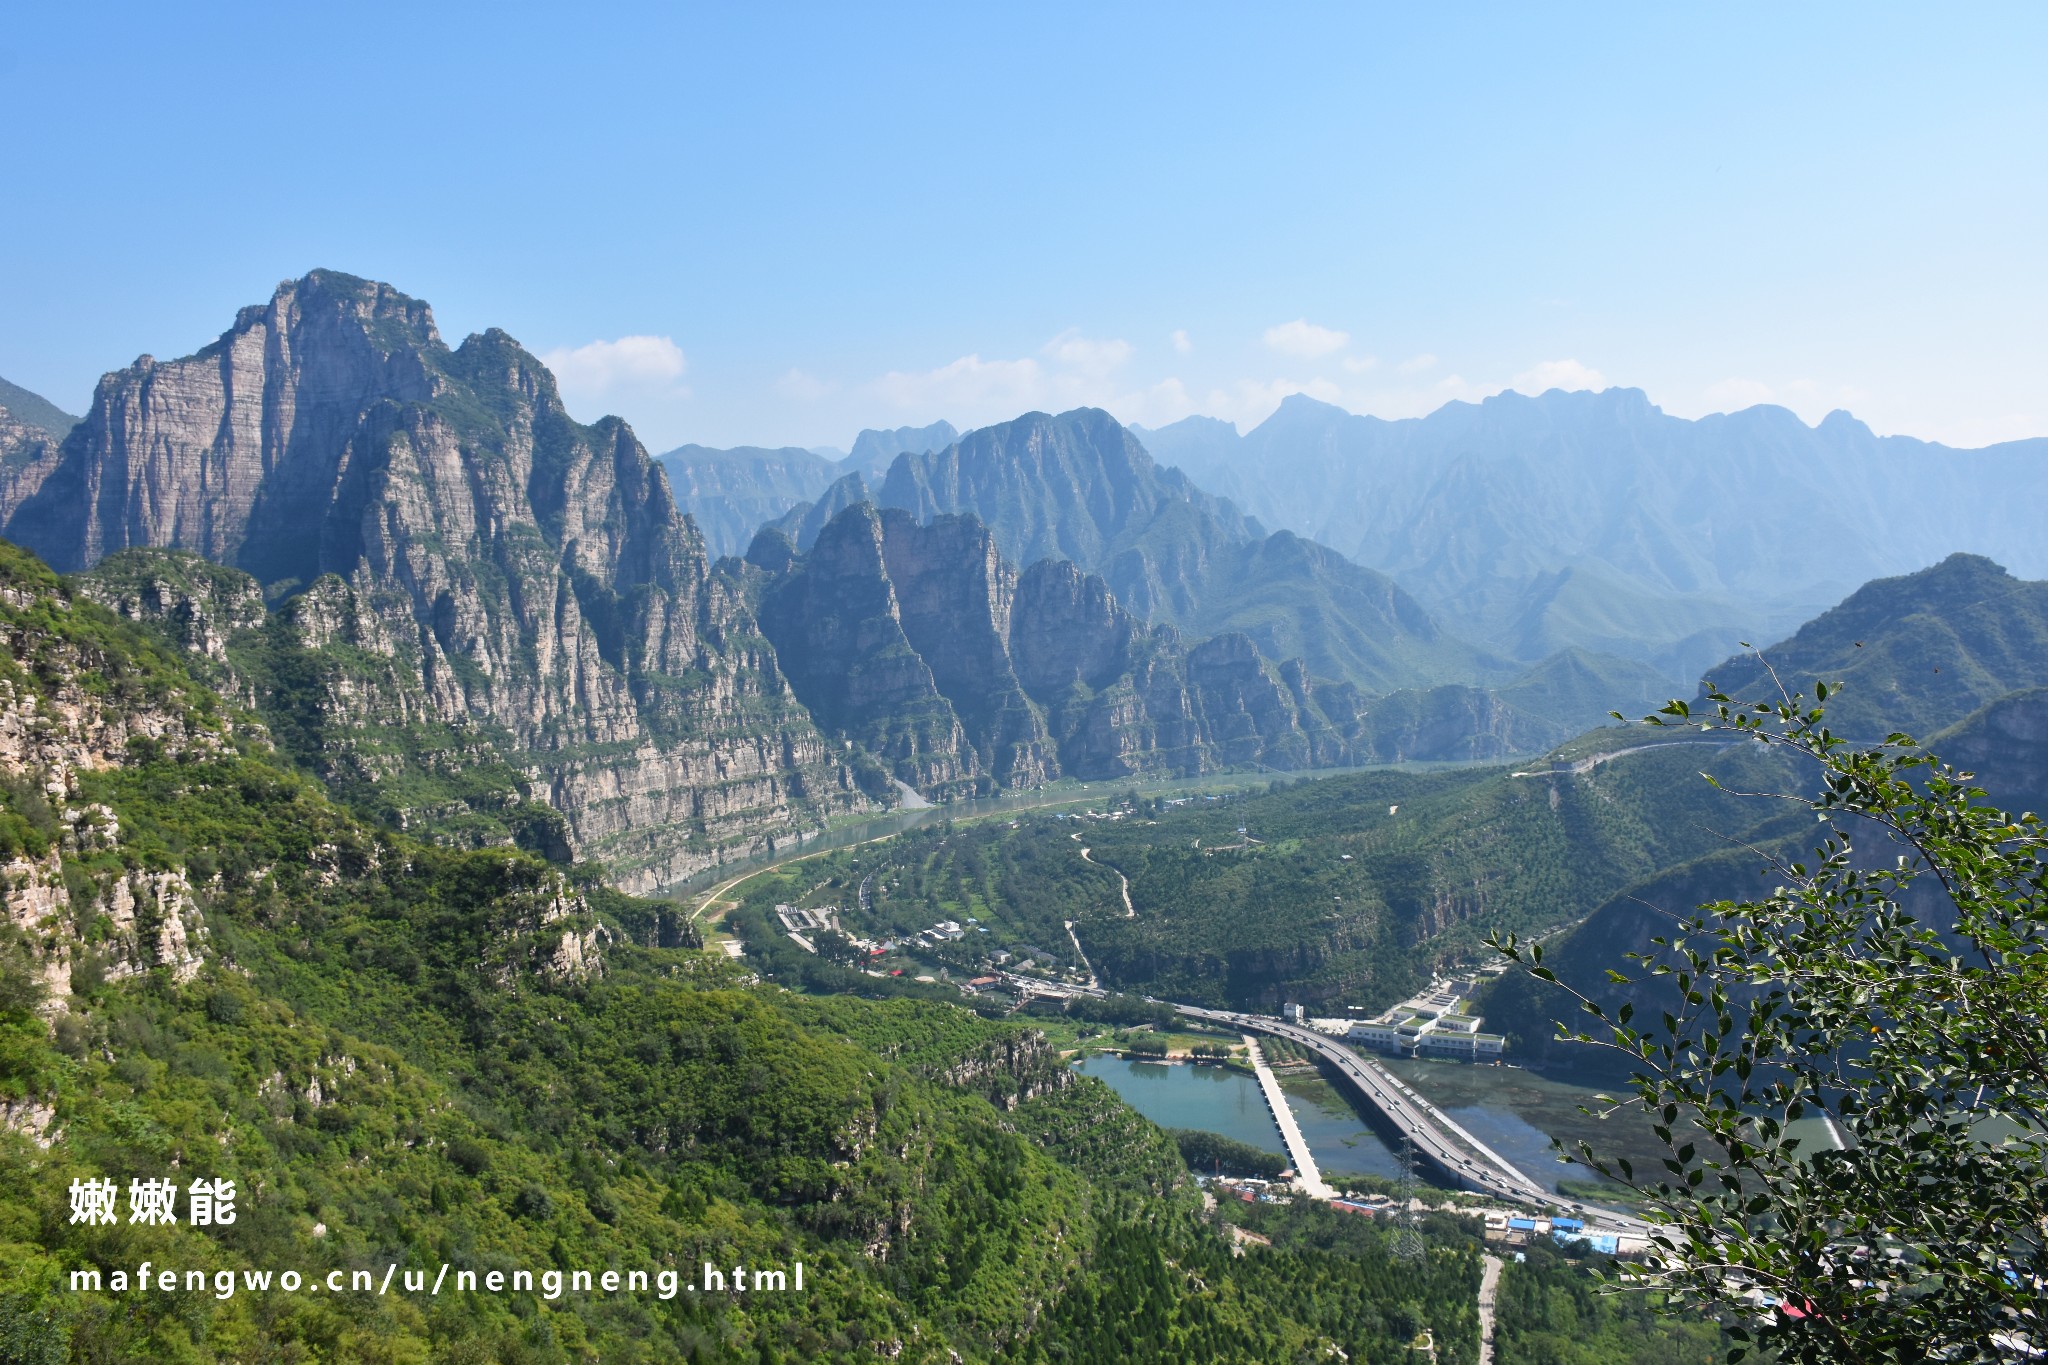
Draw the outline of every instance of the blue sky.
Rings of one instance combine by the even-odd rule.
[[[1199,411],[1251,424],[1296,389],[1389,417],[1513,387],[1635,385],[1683,415],[1778,401],[1811,419],[1846,406],[1879,428],[1969,444],[2048,432],[2048,6],[1060,6],[462,6],[17,6],[0,41],[7,210],[0,221],[0,373],[78,411],[99,374],[142,353],[188,354],[286,277],[323,265],[387,280],[431,302],[448,337],[498,324],[556,363],[578,416],[621,412],[656,450],[681,442],[843,445],[859,427],[945,419],[964,425],[1090,401],[1149,425]]]

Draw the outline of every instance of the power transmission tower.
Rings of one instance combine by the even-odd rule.
[[[1398,1259],[1412,1261],[1423,1259],[1427,1252],[1427,1245],[1419,1231],[1419,1214],[1414,1211],[1414,1155],[1412,1139],[1404,1134],[1401,1146],[1401,1177],[1397,1188],[1400,1228],[1391,1253]]]

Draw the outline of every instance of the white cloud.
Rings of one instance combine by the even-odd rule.
[[[1601,372],[1574,359],[1562,359],[1542,362],[1515,376],[1511,382],[1511,387],[1524,394],[1537,395],[1552,389],[1579,390],[1599,390],[1607,387],[1607,380]]]
[[[839,384],[823,380],[799,368],[792,368],[779,379],[776,386],[779,393],[794,400],[807,403],[819,401],[837,391]]]
[[[1060,364],[1090,375],[1106,375],[1123,365],[1130,357],[1133,351],[1131,344],[1121,339],[1093,339],[1082,336],[1077,329],[1070,329],[1050,340],[1042,350],[1043,354]]]
[[[1180,378],[1172,377],[1145,389],[1137,390],[1113,397],[1100,404],[1127,424],[1138,424],[1156,428],[1181,419],[1195,412],[1195,405]]]
[[[976,352],[926,371],[891,371],[873,382],[870,390],[910,420],[929,420],[937,415],[972,426],[1008,420],[1030,410],[1061,411],[1083,406],[1105,407],[1123,421],[1159,425],[1189,415],[1195,408],[1181,379],[1171,376],[1148,386],[1135,384],[1117,374],[1136,351],[1126,340],[1089,338],[1070,330],[1050,339],[1035,357],[986,359]]]
[[[1264,343],[1270,349],[1303,359],[1317,359],[1342,349],[1351,341],[1347,333],[1313,324],[1303,318],[1267,328],[1264,334]]]
[[[1398,373],[1404,376],[1413,376],[1418,375],[1434,367],[1438,362],[1438,357],[1430,353],[1422,353],[1402,362],[1395,367]]]
[[[1379,363],[1378,358],[1374,356],[1344,357],[1340,363],[1345,371],[1355,374],[1363,374],[1376,368]]]
[[[667,336],[636,335],[592,342],[576,348],[556,348],[540,356],[566,393],[595,397],[620,389],[674,391],[687,370],[687,359],[679,347]]]
[[[898,408],[914,412],[953,411],[984,414],[993,409],[1015,415],[1036,405],[1046,389],[1046,372],[1035,359],[985,360],[977,353],[964,356],[928,371],[892,371],[879,378],[875,386],[880,394]]]
[[[1194,348],[1188,332],[1184,329],[1177,329],[1169,335],[1172,346],[1176,353],[1185,355],[1191,353]]]

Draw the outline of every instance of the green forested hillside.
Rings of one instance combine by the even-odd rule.
[[[1651,952],[1654,938],[1668,933],[1700,904],[1765,895],[1781,876],[1768,859],[1798,860],[1812,853],[1816,833],[1811,818],[1794,808],[1752,825],[1740,840],[1675,863],[1625,887],[1567,934],[1546,946],[1545,964],[1565,982],[1613,1010],[1626,1002],[1645,1018],[1667,1006],[1671,993],[1667,981],[1636,979],[1625,985],[1611,980],[1610,970],[1639,978],[1627,955]],[[1926,747],[1945,761],[1972,773],[1991,804],[2014,812],[2048,806],[2048,689],[2035,688],[2003,696],[1926,740]],[[1577,1004],[1555,987],[1513,971],[1500,980],[1486,1003],[1489,1023],[1507,1034],[1514,1050],[1529,1061],[1554,1069],[1603,1075],[1610,1069],[1609,1055],[1555,1040],[1556,1022],[1571,1016]],[[1783,773],[1784,785],[1749,789],[1799,791],[1814,778],[1810,769]],[[1949,912],[1931,903],[1927,912],[1938,921]],[[1890,858],[1888,845],[1876,844],[1872,856]],[[1831,694],[1827,709],[1833,717],[1836,698]]]
[[[1105,794],[1094,812],[927,828],[899,839],[810,859],[749,883],[737,922],[764,963],[800,974],[825,969],[786,941],[766,913],[777,902],[852,907],[849,924],[875,937],[910,935],[943,919],[978,921],[961,941],[919,948],[924,960],[969,973],[994,950],[1078,969],[1067,920],[1104,985],[1170,999],[1274,1009],[1284,1000],[1381,1006],[1400,1000],[1445,962],[1483,959],[1489,930],[1541,931],[1580,919],[1628,884],[1664,867],[1722,847],[1769,811],[1714,790],[1698,773],[1711,768],[1733,787],[1767,786],[1778,777],[1776,762],[1756,749],[1678,744],[1625,755],[1588,768],[1517,776],[1496,768],[1433,773],[1379,771],[1286,786],[1264,793],[1173,804]],[[1131,913],[1126,913],[1117,874],[1128,877]]]
[[[700,950],[672,905],[624,897],[517,850],[436,848],[364,817],[277,756],[251,713],[193,679],[182,658],[10,548],[0,548],[0,839],[9,918],[0,935],[0,1337],[7,1359],[50,1361],[1216,1360],[1407,1359],[1391,1328],[1431,1327],[1446,1362],[1472,1362],[1471,1258],[1451,1231],[1393,1301],[1383,1245],[1238,1258],[1200,1215],[1174,1143],[1098,1086],[1073,1084],[1036,1034],[938,1002],[803,998],[754,983],[744,967]],[[704,1261],[806,1271],[804,1293],[427,1290],[443,1265],[471,1272],[676,1272],[687,1284]],[[232,1226],[71,1223],[70,1183],[93,1179],[233,1180],[240,1205]],[[156,1272],[207,1271],[206,1287],[141,1293],[124,1283],[147,1260]],[[99,1271],[102,1288],[73,1290],[71,1271]]]
[[[81,419],[61,410],[40,395],[0,378],[0,404],[14,420],[43,430],[60,439]]]
[[[1789,689],[1809,691],[1815,679],[1842,684],[1828,700],[1829,721],[1837,733],[1875,741],[1896,730],[1927,737],[2008,692],[2048,684],[2048,582],[2020,580],[1981,555],[1955,554],[1918,573],[1870,582],[1784,640],[1756,654],[1737,655],[1706,674],[1713,684],[1732,697],[1777,699],[1772,673]]]
[[[1719,1325],[1701,1315],[1663,1316],[1654,1311],[1653,1297],[1644,1291],[1605,1292],[1589,1271],[1597,1269],[1612,1275],[1612,1266],[1589,1265],[1540,1243],[1528,1247],[1523,1260],[1504,1265],[1497,1301],[1496,1358],[1500,1365],[1719,1365],[1730,1344]]]

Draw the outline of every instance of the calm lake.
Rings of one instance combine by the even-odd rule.
[[[1207,1130],[1283,1156],[1285,1147],[1254,1078],[1215,1066],[1172,1065],[1097,1055],[1083,1060],[1076,1069],[1107,1083],[1136,1110],[1162,1127]],[[1310,1086],[1308,1095],[1289,1092],[1286,1097],[1311,1151],[1325,1175],[1360,1173],[1398,1179],[1399,1162],[1352,1108],[1326,1086]]]
[[[1551,1133],[1572,1141],[1583,1137],[1605,1152],[1618,1150],[1639,1162],[1655,1157],[1642,1125],[1592,1120],[1578,1110],[1593,1101],[1594,1090],[1542,1078],[1517,1069],[1449,1063],[1394,1062],[1390,1068],[1464,1127],[1544,1185],[1555,1190],[1558,1179],[1592,1179],[1591,1172],[1558,1163],[1550,1144]],[[1094,1055],[1076,1068],[1109,1084],[1131,1106],[1163,1127],[1206,1130],[1282,1155],[1285,1148],[1253,1078],[1218,1067],[1165,1064]],[[1335,1085],[1305,1077],[1285,1077],[1282,1082],[1290,1107],[1326,1177],[1353,1172],[1398,1179],[1400,1162]]]

